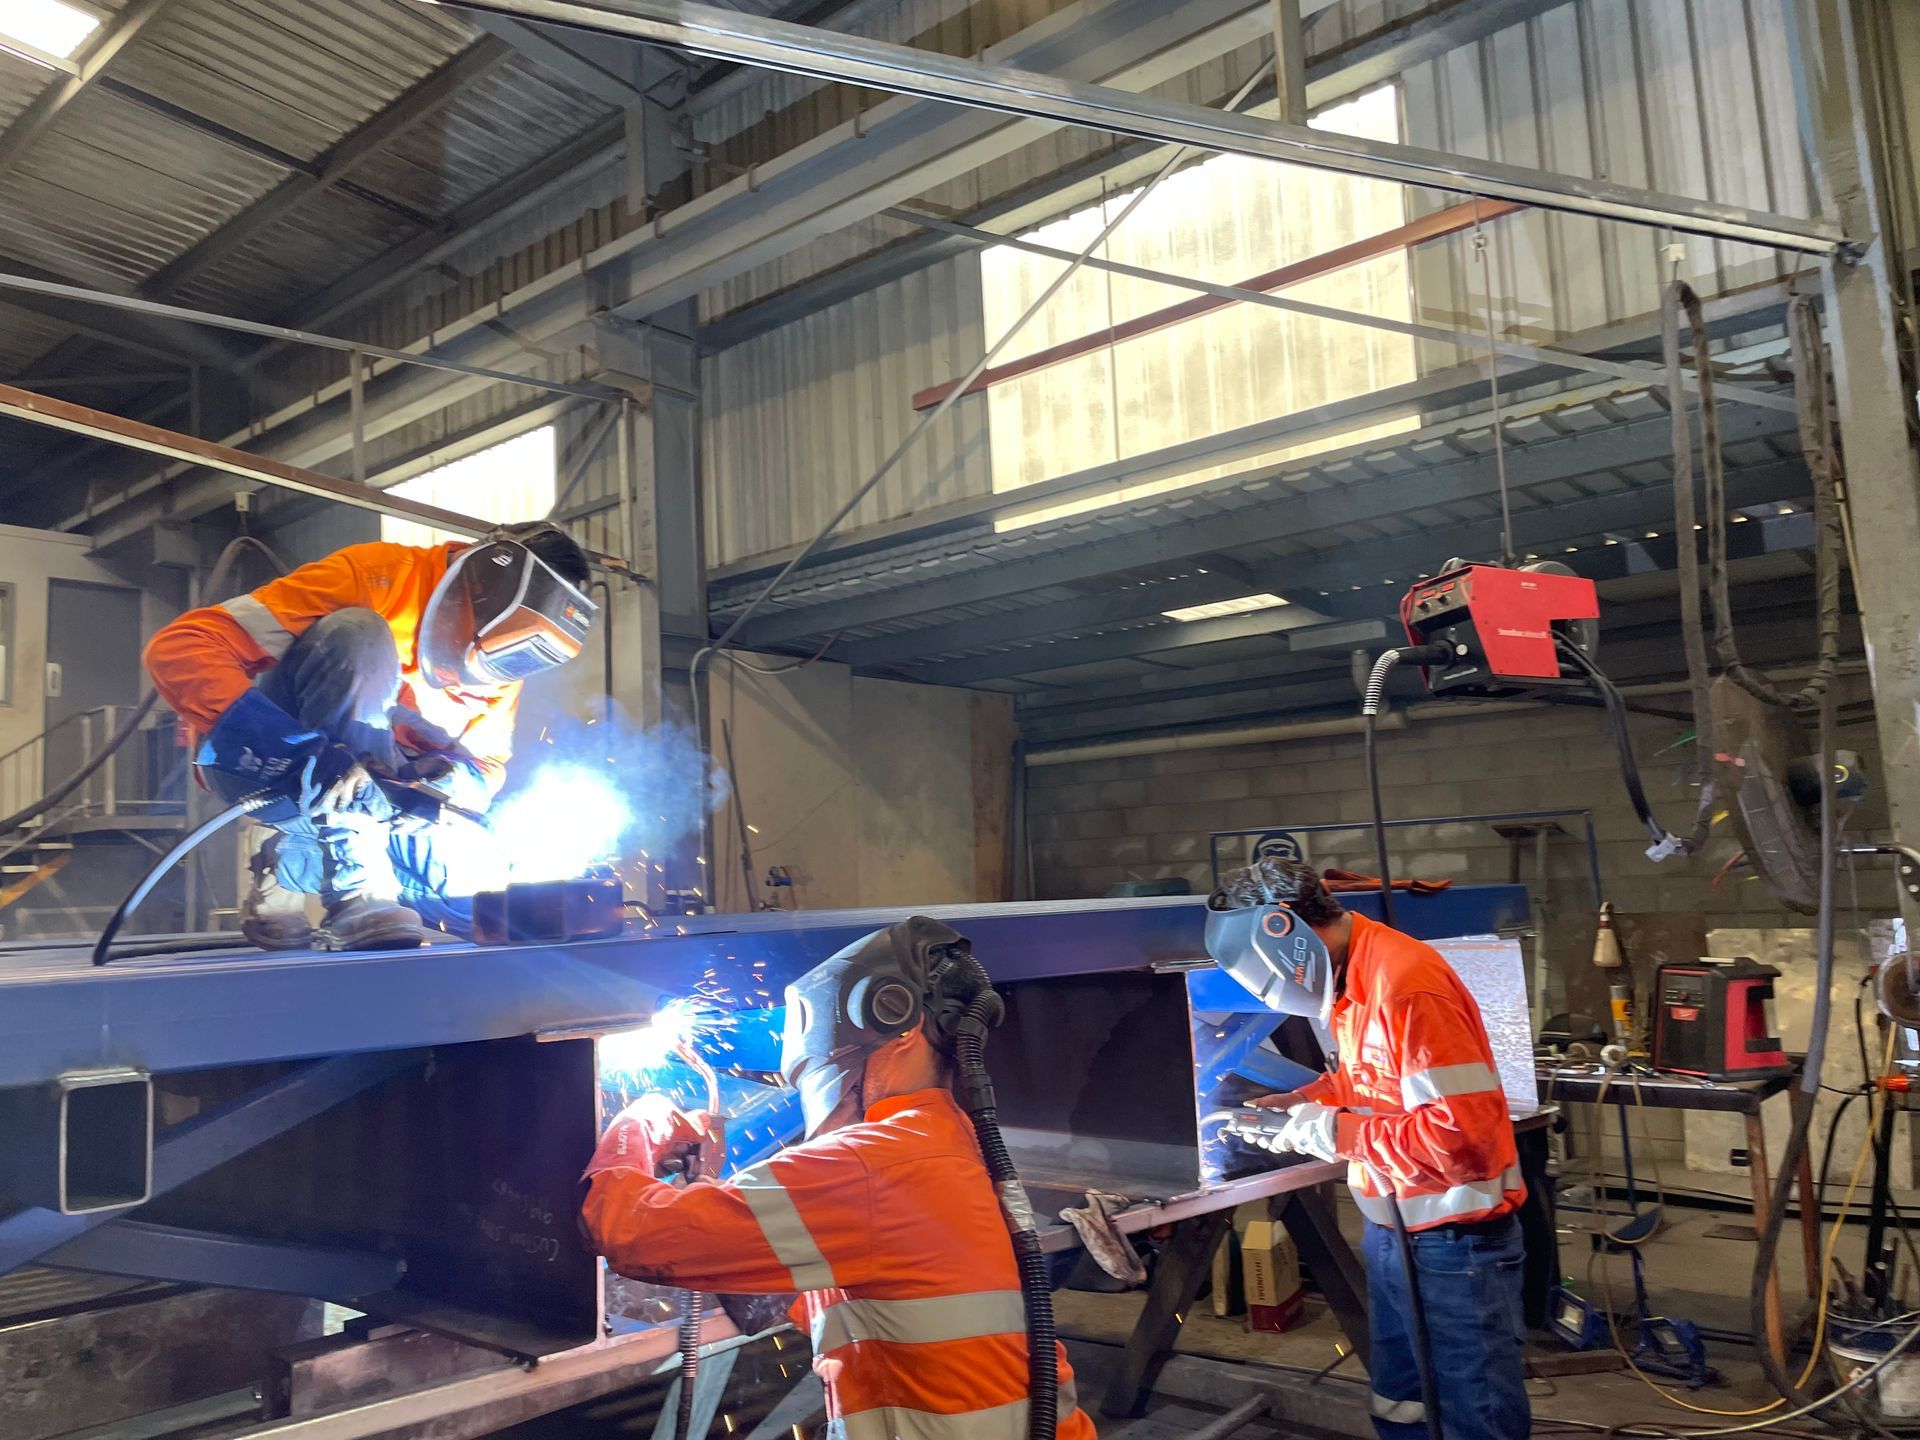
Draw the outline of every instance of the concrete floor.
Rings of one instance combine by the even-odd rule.
[[[1718,1227],[1750,1225],[1749,1210],[1668,1206],[1663,1226],[1642,1249],[1654,1313],[1688,1318],[1708,1330],[1743,1336],[1748,1332],[1747,1290],[1756,1248],[1754,1240],[1710,1233]],[[1676,1384],[1653,1385],[1626,1371],[1529,1380],[1536,1424],[1544,1428],[1559,1420],[1654,1423],[1691,1429],[1738,1422],[1689,1412],[1675,1401],[1726,1411],[1745,1411],[1775,1398],[1744,1339],[1708,1342],[1708,1359],[1724,1376],[1724,1384],[1695,1392]],[[1304,1322],[1282,1335],[1248,1331],[1244,1319],[1215,1317],[1206,1298],[1186,1318],[1176,1353],[1217,1359],[1243,1366],[1280,1366],[1314,1372],[1336,1360],[1344,1337],[1324,1303],[1310,1295]],[[1087,1359],[1097,1367],[1108,1346],[1123,1343],[1144,1301],[1140,1292],[1114,1295],[1061,1291],[1054,1298],[1061,1334],[1094,1344]],[[1156,1402],[1141,1421],[1100,1421],[1102,1439],[1148,1440],[1192,1430],[1219,1411],[1180,1397]],[[1364,1434],[1365,1371],[1350,1358],[1323,1380],[1329,1432]],[[1589,1246],[1585,1215],[1564,1215],[1560,1241],[1561,1268],[1583,1290]],[[1797,1236],[1791,1228],[1783,1245],[1785,1309],[1790,1319],[1802,1312],[1806,1293]],[[1625,1257],[1610,1261],[1615,1304],[1624,1309],[1631,1296],[1631,1272]],[[1529,1352],[1544,1359],[1568,1353],[1551,1336],[1537,1334]],[[1861,1241],[1855,1226],[1842,1241],[1841,1258],[1855,1274]],[[1343,1228],[1358,1229],[1358,1216],[1342,1202]],[[1264,1440],[1260,1427],[1248,1427],[1244,1440]],[[1597,1265],[1590,1293],[1600,1294]]]

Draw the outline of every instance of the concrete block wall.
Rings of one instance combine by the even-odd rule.
[[[1121,881],[1182,876],[1200,893],[1210,886],[1208,835],[1220,830],[1365,822],[1370,815],[1359,735],[1169,752],[1029,768],[1029,830],[1036,895],[1041,898],[1097,897]],[[1557,808],[1592,810],[1605,892],[1620,910],[1699,913],[1728,926],[1806,926],[1812,921],[1782,909],[1745,871],[1711,883],[1739,844],[1723,821],[1702,855],[1655,864],[1644,855],[1648,839],[1628,802],[1604,719],[1596,710],[1569,707],[1479,714],[1429,705],[1403,729],[1380,735],[1382,790],[1389,819]],[[1392,831],[1396,874],[1479,884],[1510,879],[1511,847],[1485,822],[1447,821]],[[1632,723],[1635,747],[1654,814],[1674,830],[1690,829],[1697,797],[1689,781],[1691,725],[1681,721],[1636,715]],[[1582,828],[1567,820],[1568,834],[1550,841],[1548,900],[1553,906],[1592,909]],[[1372,841],[1364,827],[1310,836],[1313,861],[1372,872]],[[1891,906],[1891,883],[1869,864],[1858,873],[1861,903],[1876,914]],[[1839,743],[1861,752],[1870,780],[1878,765],[1870,719],[1844,725]],[[1871,793],[1852,815],[1850,833],[1869,839],[1880,837],[1885,803]],[[1864,681],[1847,680],[1840,695],[1844,705],[1865,699]],[[1532,883],[1534,859],[1530,842],[1520,860],[1521,880]],[[1243,863],[1245,852],[1222,842],[1223,864]]]

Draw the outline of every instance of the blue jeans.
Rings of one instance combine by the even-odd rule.
[[[1530,1408],[1524,1386],[1522,1298],[1523,1246],[1518,1222],[1510,1215],[1488,1232],[1461,1234],[1446,1228],[1414,1232],[1411,1237],[1446,1440],[1525,1440],[1531,1431]],[[1426,1431],[1404,1268],[1393,1228],[1367,1222],[1363,1247],[1368,1275],[1374,1425],[1381,1440],[1425,1440]]]
[[[280,884],[293,892],[319,895],[328,904],[368,888],[384,890],[385,871],[391,866],[395,893],[426,922],[463,937],[471,934],[471,894],[492,884],[486,836],[461,821],[414,833],[397,832],[359,817],[307,817],[289,801],[277,801],[254,816],[277,831],[267,855]],[[295,639],[277,665],[256,682],[262,693],[306,728],[318,732],[394,773],[406,758],[391,729],[400,686],[400,664],[391,629],[379,614],[356,606],[324,616]],[[216,792],[233,801],[248,792],[247,781],[210,768],[203,772]]]

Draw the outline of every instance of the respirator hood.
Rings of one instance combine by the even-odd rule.
[[[942,923],[925,917],[912,917],[856,941],[785,988],[786,1015],[781,1064],[782,1076],[799,1091],[807,1135],[810,1139],[857,1102],[858,1085],[871,1052],[909,1032],[924,1019],[927,1039],[939,1050],[950,1054],[959,1021],[977,995],[992,992],[984,971],[973,957],[966,938]]]
[[[457,553],[429,598],[420,626],[418,644],[420,672],[434,688],[491,688],[520,681],[577,657],[599,607],[523,544],[496,536]]]
[[[1217,891],[1209,900],[1204,943],[1210,957],[1268,1010],[1326,1023],[1334,993],[1331,954],[1314,930],[1284,902],[1224,909],[1224,898]]]

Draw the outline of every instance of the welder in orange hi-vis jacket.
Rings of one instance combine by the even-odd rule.
[[[157,688],[191,731],[199,776],[227,801],[267,792],[274,798],[254,816],[277,831],[251,861],[252,886],[242,906],[242,933],[262,948],[396,949],[422,943],[423,921],[465,935],[488,849],[473,827],[396,805],[375,779],[414,781],[463,811],[484,812],[504,780],[521,682],[578,654],[594,615],[586,556],[563,530],[538,522],[499,529],[483,541],[421,548],[381,542],[350,546],[246,594],[183,615],[159,631],[146,647],[145,662]],[[319,895],[324,912],[317,931],[308,921],[305,896]]]
[[[1371,1344],[1371,1413],[1381,1440],[1423,1440],[1428,1433],[1414,1313],[1423,1317],[1441,1424],[1447,1440],[1512,1440],[1531,1431],[1523,1368],[1522,1243],[1517,1214],[1526,1197],[1507,1101],[1478,1005],[1443,955],[1423,942],[1340,906],[1313,868],[1296,860],[1270,860],[1227,874],[1210,898],[1206,947],[1218,964],[1275,1010],[1310,1020],[1335,1053],[1335,1067],[1301,1089],[1251,1102],[1287,1116],[1253,1132],[1265,1148],[1348,1162],[1349,1189],[1364,1218]],[[1407,1259],[1399,1252],[1396,1221],[1408,1231]],[[1417,1293],[1409,1288],[1409,1262],[1418,1278]]]
[[[1028,1313],[1010,1225],[1031,1224],[1022,1195],[1004,1213],[971,1119],[953,1094],[955,1040],[984,996],[997,1017],[997,1000],[961,935],[918,916],[856,942],[788,988],[782,1071],[800,1093],[807,1139],[725,1180],[676,1186],[657,1178],[664,1164],[688,1151],[714,1153],[720,1122],[709,1114],[682,1115],[660,1096],[630,1106],[607,1130],[588,1169],[584,1224],[614,1271],[642,1280],[728,1294],[797,1294],[793,1319],[810,1332],[833,1434],[856,1440],[1023,1440],[1047,1418],[1032,1406]],[[1076,1401],[1072,1371],[1043,1319],[1036,1354],[1055,1358],[1056,1432],[1064,1440],[1094,1440],[1093,1423]]]

